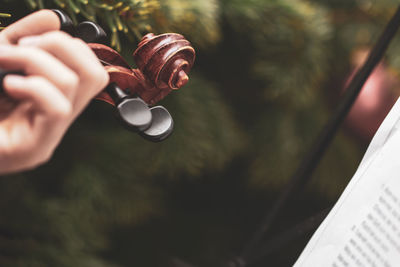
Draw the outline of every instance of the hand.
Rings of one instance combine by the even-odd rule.
[[[0,112],[0,174],[30,169],[34,168],[48,161],[65,133],[73,121],[81,112],[92,98],[96,95],[107,85],[109,77],[97,58],[88,46],[82,41],[57,30],[60,26],[59,19],[53,11],[43,10],[26,17],[3,30],[0,34],[0,68],[8,70],[22,70],[27,76],[7,75],[3,83],[6,94],[17,102],[11,108]]]

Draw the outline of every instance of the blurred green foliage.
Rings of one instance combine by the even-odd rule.
[[[186,87],[165,99],[161,104],[169,109],[175,120],[175,133],[163,143],[152,144],[121,128],[110,114],[112,108],[103,103],[92,103],[72,127],[49,163],[31,172],[4,177],[0,181],[0,266],[174,266],[170,258],[184,258],[197,266],[218,266],[221,261],[235,254],[260,220],[262,214],[283,187],[336,104],[340,89],[351,68],[349,55],[358,48],[372,45],[398,3],[394,0],[343,0],[339,1],[317,0],[110,0],[42,0],[14,1],[0,0],[3,12],[11,13],[17,19],[39,7],[64,8],[77,20],[95,19],[111,33],[111,44],[129,58],[141,36],[148,31],[160,32],[177,31],[184,34],[197,49],[197,61]],[[333,203],[355,170],[366,145],[341,131],[307,188],[307,195],[292,205],[280,224],[290,225]],[[291,255],[279,253],[267,262],[273,266],[288,266],[302,249],[303,242],[290,249]],[[386,61],[395,73],[400,67],[397,37],[388,54]]]

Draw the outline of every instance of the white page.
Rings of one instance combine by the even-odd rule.
[[[380,127],[372,141],[358,169],[335,206],[315,233],[295,264],[296,267],[305,266],[330,266],[334,267],[353,266],[380,266],[391,267],[400,266],[400,130],[400,101],[398,100]]]

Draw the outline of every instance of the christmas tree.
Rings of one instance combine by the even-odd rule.
[[[147,33],[179,32],[191,41],[197,52],[195,66],[185,87],[167,97],[161,104],[168,108],[175,121],[175,133],[163,143],[150,143],[120,127],[111,114],[111,107],[103,103],[93,102],[71,128],[49,163],[33,171],[5,177],[0,180],[0,266],[175,266],[182,259],[196,266],[218,266],[239,252],[244,242],[257,226],[262,216],[283,187],[338,102],[342,88],[355,66],[351,60],[356,52],[372,46],[397,4],[396,0],[343,0],[339,1],[317,0],[109,0],[37,0],[15,1],[0,0],[1,12],[13,14],[11,18],[0,17],[3,26],[39,8],[57,8],[66,11],[75,22],[86,20],[97,21],[109,34],[109,45],[120,51],[133,64],[131,55],[143,35]],[[332,204],[342,191],[354,172],[368,141],[348,131],[353,127],[343,127],[299,201],[290,206],[279,223],[283,229]],[[293,263],[305,243],[305,239],[288,246],[285,252],[277,252],[259,266],[288,266]],[[387,55],[384,71],[397,78],[400,68],[397,37]],[[396,91],[396,85],[381,90]]]

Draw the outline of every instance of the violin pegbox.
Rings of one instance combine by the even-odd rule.
[[[105,66],[110,76],[110,81],[118,84],[122,89],[126,89],[130,95],[138,95],[147,103],[152,106],[169,94],[172,90],[176,90],[184,86],[189,80],[188,74],[192,68],[195,58],[195,52],[189,41],[186,40],[182,35],[174,33],[169,33],[158,35],[150,33],[143,37],[137,48],[133,54],[134,60],[138,67],[137,69],[131,69],[128,64],[118,52],[107,46],[96,43],[89,43],[89,45],[101,61],[107,63]],[[106,93],[102,93],[97,98],[113,104],[112,100]]]
[[[179,34],[171,33],[156,35],[151,33],[144,36],[133,54],[134,59],[139,69],[132,69],[122,56],[115,50],[103,44],[106,37],[105,33],[101,27],[93,22],[86,21],[79,24],[75,30],[75,36],[87,42],[89,46],[103,64],[110,77],[110,84],[95,98],[116,106],[118,116],[125,127],[138,132],[145,138],[154,142],[165,140],[172,133],[174,122],[168,110],[163,106],[152,106],[168,95],[173,90],[179,89],[189,81],[188,74],[193,65],[195,57],[195,52],[189,41]],[[154,107],[149,108],[145,105]]]
[[[176,90],[184,86],[189,80],[188,74],[192,67],[195,59],[195,52],[189,41],[187,41],[181,34],[171,33],[156,35],[150,33],[143,37],[137,48],[133,54],[134,59],[138,67],[137,69],[131,69],[128,64],[119,53],[111,48],[101,44],[95,43],[88,44],[103,63],[110,76],[110,82],[114,83],[131,96],[138,96],[149,105],[152,106],[169,94],[172,90]],[[172,133],[174,122],[168,110],[161,106],[155,106],[150,109],[152,116],[152,122],[150,126],[147,130],[141,131],[142,136],[152,141],[162,141]],[[106,90],[97,96],[97,99],[105,101],[111,104],[116,105],[115,101]]]
[[[188,74],[194,64],[195,56],[195,51],[189,42],[182,35],[174,33],[169,33],[158,35],[150,33],[143,37],[133,55],[135,61],[139,69],[133,69],[134,75],[142,81],[142,87],[138,86],[136,90],[130,93],[136,93],[145,101],[151,105],[153,105],[169,94],[172,90],[176,90],[184,86],[189,80]],[[150,109],[152,114],[153,119],[152,126],[147,130],[142,132],[142,136],[152,141],[161,141],[165,139],[172,133],[174,124],[173,120],[167,109],[161,106],[155,106]]]

